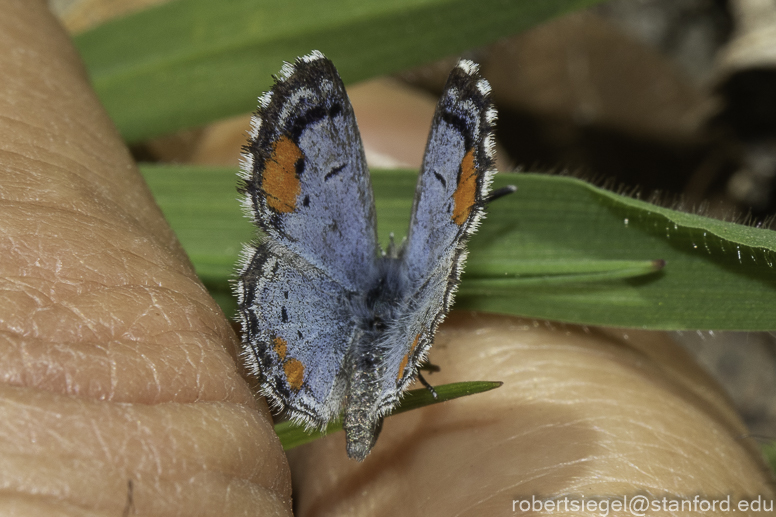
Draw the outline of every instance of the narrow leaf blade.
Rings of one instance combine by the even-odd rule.
[[[407,392],[400,404],[389,416],[462,397],[485,392],[501,386],[502,382],[482,381],[453,383],[434,387],[438,396],[436,400],[426,388],[418,389]],[[316,440],[322,437],[342,430],[342,420],[337,420],[330,423],[324,431],[314,431],[308,432],[304,428],[287,421],[275,425],[275,430],[285,451]]]
[[[488,216],[469,244],[470,256],[464,276],[455,307],[579,323],[654,329],[776,330],[776,232],[729,223],[663,208],[605,191],[572,178],[525,174],[499,174],[494,186],[518,185],[518,191],[489,205]],[[205,282],[214,291],[227,292],[240,244],[257,238],[251,224],[240,214],[235,194],[235,170],[188,167],[143,167],[144,173],[159,203]],[[400,239],[406,234],[417,173],[406,171],[373,171],[380,241],[385,244],[391,231]],[[649,274],[619,278],[612,271],[605,277],[580,273],[611,261],[647,263],[658,260],[665,261],[665,267]],[[535,269],[537,263],[544,263],[543,276],[566,276],[571,269],[581,274],[551,282],[515,283],[514,271]]]
[[[134,142],[256,109],[257,92],[268,90],[283,60],[290,61],[317,48],[333,59],[346,83],[394,72],[492,42],[525,29],[558,14],[596,3],[597,0],[507,0],[326,0],[288,0],[281,2],[269,0],[176,0],[119,19],[115,19],[73,38],[86,64],[97,93],[126,140]]]

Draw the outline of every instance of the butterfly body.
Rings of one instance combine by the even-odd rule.
[[[482,215],[492,172],[492,136],[495,113],[490,103],[487,83],[478,76],[475,64],[462,60],[452,73],[436,112],[415,197],[409,233],[403,244],[382,251],[377,243],[373,193],[355,117],[336,69],[322,54],[315,52],[283,67],[272,91],[260,98],[249,145],[245,149],[242,175],[246,209],[266,235],[258,245],[245,248],[236,288],[244,345],[243,355],[272,405],[307,426],[323,427],[343,411],[348,455],[362,461],[373,447],[385,415],[397,405],[402,394],[414,380],[432,342],[436,328],[450,308],[466,254],[466,243]]]

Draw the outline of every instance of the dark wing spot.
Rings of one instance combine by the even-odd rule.
[[[284,291],[284,298],[287,299],[288,299],[289,295],[289,292],[288,291]]]
[[[471,130],[467,119],[452,112],[445,110],[442,114],[442,120],[454,127],[457,131],[464,139],[465,148],[468,149],[473,146],[473,139]]]
[[[442,185],[442,186],[446,188],[446,181],[443,176],[438,173],[435,171],[433,171],[433,173],[435,177]]]
[[[282,307],[281,310],[281,318],[283,323],[287,323],[288,321],[288,317],[286,307]]]
[[[291,393],[284,377],[280,375],[276,375],[274,378],[274,388],[286,399],[290,397]]]
[[[332,169],[329,173],[325,175],[324,180],[327,181],[338,174],[340,172],[345,168],[345,164],[336,167]]]
[[[310,202],[309,196],[306,195],[303,200],[303,203],[302,203],[304,207],[308,207]]]
[[[303,338],[303,333],[302,335],[301,331],[297,330],[297,333],[300,340],[304,339]]]
[[[292,127],[290,129],[290,134],[295,142],[299,141],[302,133],[310,126],[327,117],[328,114],[325,106],[317,106],[305,112],[294,120]]]

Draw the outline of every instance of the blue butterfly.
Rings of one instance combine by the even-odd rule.
[[[494,164],[494,128],[496,112],[490,100],[490,85],[479,76],[477,64],[462,59],[451,73],[436,110],[415,195],[408,237],[399,247],[391,243],[385,251],[378,246],[373,192],[355,116],[341,80],[332,62],[316,51],[283,66],[271,91],[261,96],[243,158],[241,190],[246,211],[266,235],[258,245],[244,249],[236,289],[243,334],[243,356],[253,374],[261,380],[261,390],[276,410],[309,427],[323,427],[343,412],[348,456],[361,461],[371,452],[384,418],[398,403],[403,392],[414,381],[431,345],[436,329],[451,307],[467,253],[466,243],[479,224],[488,196]]]

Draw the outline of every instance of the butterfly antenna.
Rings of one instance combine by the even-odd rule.
[[[517,187],[513,185],[509,185],[491,192],[484,200],[485,205],[489,204],[494,201],[500,198],[513,193],[517,190]]]

